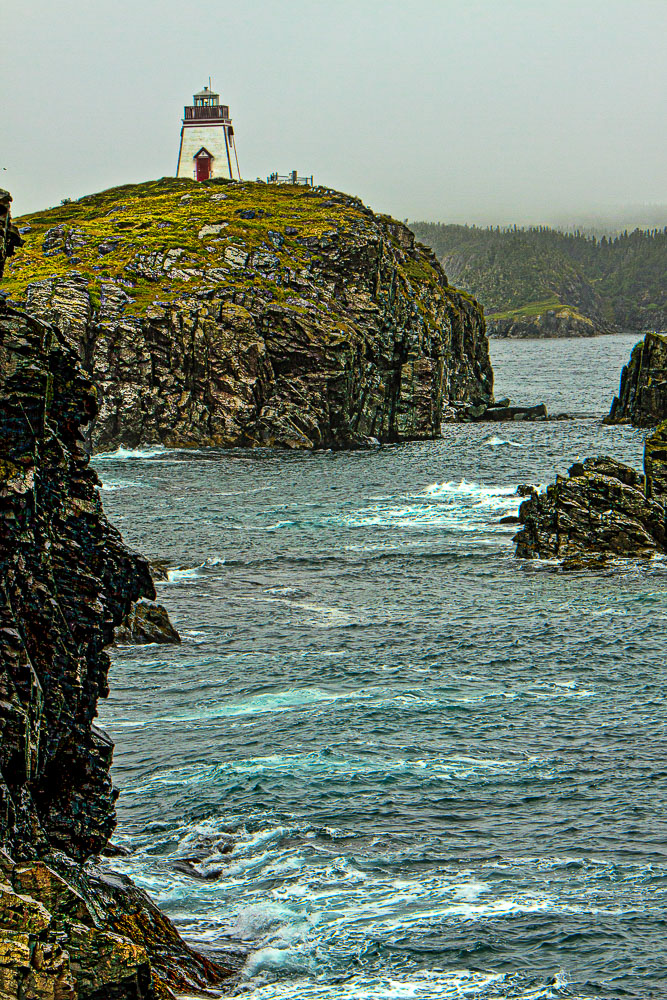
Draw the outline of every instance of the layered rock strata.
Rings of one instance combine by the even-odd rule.
[[[667,511],[665,507],[667,478],[667,424],[646,444],[645,475],[609,457],[588,459],[571,467],[567,477],[561,476],[542,493],[532,488],[519,510],[519,521],[523,527],[514,538],[518,558],[562,559],[565,568],[583,568],[591,557],[619,556],[624,557],[646,556],[667,551]]]
[[[155,597],[148,563],[127,549],[117,531],[106,521],[81,431],[96,415],[96,390],[58,329],[0,303],[0,1000],[42,1000],[171,997],[171,988],[200,988],[222,977],[223,972],[191,951],[146,896],[128,882],[83,864],[104,849],[115,826],[115,793],[109,774],[113,747],[107,735],[94,726],[98,699],[107,696],[109,661],[105,648],[138,597]],[[17,246],[17,235],[9,223],[9,195],[0,191],[0,275],[4,257]]]
[[[614,398],[609,415],[605,420],[609,423],[629,423],[641,427],[654,426],[667,418],[667,336],[656,333],[649,333],[633,349],[628,363],[622,371],[618,396]]]
[[[6,288],[36,316],[58,323],[77,350],[87,373],[99,390],[99,411],[93,423],[93,442],[97,450],[159,442],[168,446],[278,445],[298,448],[351,447],[371,442],[437,438],[444,410],[452,403],[487,405],[492,401],[492,376],[482,310],[472,298],[451,287],[433,252],[418,243],[405,225],[371,212],[359,200],[327,189],[165,179],[157,182],[111,190],[22,220],[26,244],[12,264]]]

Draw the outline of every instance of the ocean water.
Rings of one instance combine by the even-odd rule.
[[[171,560],[169,579],[157,588],[184,640],[180,647],[120,647],[112,653],[111,692],[99,719],[114,739],[119,825],[115,839],[131,853],[112,862],[152,893],[187,938],[239,966],[233,994],[252,1000],[411,1000],[419,998],[655,998],[667,996],[664,950],[667,903],[666,750],[667,562],[621,563],[606,572],[561,574],[549,564],[514,560],[513,527],[498,522],[518,509],[517,484],[547,482],[577,458],[605,452],[639,465],[644,432],[600,424],[634,339],[620,336],[584,341],[492,342],[497,392],[581,416],[551,423],[448,426],[440,441],[379,448],[370,452],[297,454],[265,451],[122,451],[96,457],[106,510],[130,542],[147,555]]]

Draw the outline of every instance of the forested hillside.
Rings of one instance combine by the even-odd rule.
[[[617,330],[667,330],[667,229],[627,232],[613,238],[562,233],[546,227],[501,229],[427,223],[410,224],[417,237],[436,251],[450,280],[476,297],[486,309],[490,333],[502,336],[541,336],[602,333]]]

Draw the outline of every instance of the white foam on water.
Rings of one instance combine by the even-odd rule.
[[[272,532],[284,528],[293,527],[299,523],[293,520],[281,520],[267,525],[260,525],[254,524],[252,525],[244,524],[245,525],[231,526],[237,530],[250,531]]]
[[[157,772],[136,787],[129,783],[124,790],[127,795],[154,786],[184,786],[205,784],[226,775],[283,775],[287,777],[305,773],[311,781],[331,776],[360,777],[385,776],[392,773],[421,778],[432,776],[440,780],[482,778],[509,773],[516,773],[542,766],[547,767],[547,762],[537,757],[514,759],[475,758],[462,756],[411,759],[405,758],[388,759],[378,756],[370,759],[331,752],[325,749],[319,752],[275,754],[245,759],[183,765]],[[281,828],[271,836],[281,836],[285,831]]]
[[[212,706],[208,704],[199,711],[181,715],[170,715],[160,716],[152,719],[116,720],[107,723],[110,729],[121,728],[144,728],[163,725],[167,723],[194,723],[203,724],[220,718],[237,717],[265,713],[313,710],[324,704],[340,701],[367,699],[372,696],[368,691],[347,691],[333,692],[318,688],[290,689],[286,691],[262,694],[240,702],[224,702]]]
[[[133,449],[120,446],[114,451],[108,452],[98,452],[93,456],[95,461],[146,460],[174,453],[175,449],[168,449],[160,445]]]
[[[427,486],[418,496],[424,495],[433,497],[454,495],[476,498],[489,498],[504,497],[516,495],[516,486],[485,486],[463,479],[458,482],[450,481],[442,483],[434,483]]]
[[[225,564],[225,557],[216,557],[208,558],[201,563],[191,567],[176,567],[166,570],[167,581],[156,581],[159,583],[187,583],[195,581],[201,575],[201,571],[206,569]]]
[[[185,581],[194,581],[199,575],[200,566],[194,566],[196,567],[184,568],[175,568],[166,570],[167,581],[162,581],[160,582],[177,583]]]
[[[100,483],[99,490],[107,492],[132,488],[141,488],[142,484],[137,482],[117,480],[111,479]]]
[[[142,886],[152,891],[190,940],[200,940],[215,948],[217,942],[233,942],[250,951],[235,993],[254,1000],[371,1000],[378,998],[447,998],[476,997],[498,1000],[555,1000],[566,987],[569,1000],[591,1000],[573,991],[564,972],[528,983],[524,976],[456,969],[384,971],[376,965],[372,949],[366,959],[366,944],[441,934],[450,926],[509,920],[520,914],[573,913],[616,917],[622,912],[580,899],[568,869],[577,858],[505,859],[508,877],[498,877],[503,865],[497,858],[479,871],[439,867],[394,878],[390,869],[360,867],[348,856],[307,837],[306,830],[279,826],[265,826],[252,832],[236,829],[233,854],[220,855],[221,838],[229,838],[229,821],[209,819],[186,828],[173,857],[207,854],[198,866],[203,871],[225,862],[222,880],[200,883],[155,858],[150,850],[143,863],[136,857],[114,860],[111,866],[132,875]],[[525,863],[532,874],[538,861],[546,874],[537,885],[517,891],[516,878]],[[564,865],[566,869],[555,882],[550,872]],[[312,837],[322,836],[325,831],[308,830]],[[161,834],[173,842],[173,834]]]
[[[258,492],[273,491],[279,488],[276,486],[261,486],[263,487],[248,488],[244,490],[230,491],[217,491],[209,495],[213,496],[241,496]]]
[[[323,703],[350,700],[364,699],[369,697],[368,691],[344,691],[334,692],[319,688],[303,688],[262,694],[239,702],[225,702],[216,706],[203,708],[201,712],[172,716],[165,716],[154,721],[158,724],[166,722],[196,722],[200,723],[216,718],[248,715],[257,713],[276,712],[313,708]]]
[[[328,983],[305,977],[253,986],[249,983],[238,987],[238,993],[250,1000],[458,1000],[475,997],[504,1000],[510,996],[519,1000],[548,1000],[557,996],[549,986],[533,989],[513,985],[513,977],[502,974],[485,973],[462,969],[443,971],[419,971],[405,975],[355,975],[345,980]],[[283,971],[287,961],[278,948],[271,953],[262,956],[263,969],[269,969],[273,960],[275,971]]]
[[[336,519],[351,527],[387,527],[399,529],[426,529],[431,528],[446,529],[459,533],[469,533],[489,529],[489,517],[496,517],[515,510],[518,504],[515,486],[485,486],[464,480],[432,483],[419,492],[390,500],[379,501]]]
[[[514,447],[524,447],[521,443],[503,439],[496,435],[492,435],[484,439],[483,439],[481,443],[493,447],[509,446]]]
[[[301,620],[299,624],[308,625],[320,628],[337,628],[357,624],[368,619],[358,607],[353,614],[343,609],[326,605],[317,605],[292,599],[288,596],[270,596],[268,592],[261,596],[238,596],[236,600],[258,603],[270,603],[283,605],[289,609],[306,613],[306,617]]]

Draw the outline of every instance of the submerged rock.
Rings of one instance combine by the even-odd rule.
[[[181,639],[179,634],[170,621],[167,610],[161,605],[153,602],[147,602],[142,600],[134,604],[130,612],[119,626],[115,629],[115,642],[122,644],[146,644],[150,643],[171,644],[180,643]]]
[[[168,446],[276,445],[293,448],[338,448],[439,436],[443,412],[453,403],[487,405],[492,398],[492,377],[483,313],[473,298],[451,287],[433,252],[415,241],[410,229],[388,217],[374,214],[357,199],[328,189],[214,181],[202,183],[166,178],[161,181],[115,189],[30,217],[26,247],[12,264],[7,285],[13,298],[41,318],[58,323],[77,351],[101,398],[92,427],[92,444],[100,449],[160,442]],[[113,211],[122,203],[122,217]]]
[[[614,398],[606,423],[629,423],[641,427],[648,427],[656,425],[667,418],[667,336],[656,333],[647,333],[643,340],[636,344],[632,351],[629,361],[622,371],[618,396]]]
[[[128,880],[91,867],[90,857],[104,849],[115,826],[115,793],[109,776],[113,747],[107,735],[94,726],[99,698],[108,695],[109,660],[105,648],[135,600],[156,596],[147,562],[129,550],[103,513],[96,473],[90,468],[81,430],[97,413],[96,391],[58,329],[0,303],[0,997],[4,1000],[148,1000],[173,996],[172,989],[193,992],[221,980],[227,972],[193,953],[154,904]],[[0,267],[17,242],[9,223],[9,195],[0,191]]]

